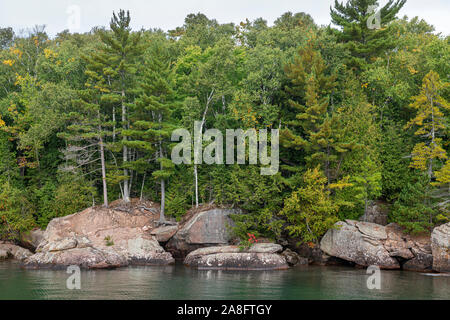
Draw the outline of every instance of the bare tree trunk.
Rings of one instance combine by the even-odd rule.
[[[136,175],[134,170],[131,170],[130,175],[129,184],[130,196],[132,196],[131,192],[132,192],[133,183],[135,178],[137,178],[137,172]],[[136,152],[130,152],[129,157],[130,155],[130,161],[135,161],[136,159]],[[129,126],[128,127],[129,129]]]
[[[194,176],[195,192],[195,204],[197,208],[199,206],[198,195],[198,175],[197,166],[198,165],[194,164]]]
[[[99,146],[100,144],[100,150],[102,173],[103,193],[104,206],[107,207],[108,207],[108,197],[107,192],[106,173],[105,160],[104,153],[104,149],[103,140],[101,136],[100,137],[100,141]]]
[[[213,97],[215,90],[214,88],[207,97],[205,109],[203,114],[202,121],[200,127],[200,133],[202,133],[205,121],[206,121],[206,116],[208,109]],[[194,177],[195,191],[195,195],[196,207],[200,206],[199,205],[198,196],[198,173],[197,164],[194,163]]]
[[[143,199],[143,192],[145,181],[146,176],[146,172],[144,172],[142,183],[141,188],[140,197],[140,201],[144,200]]]
[[[161,180],[161,200],[160,213],[160,217],[159,222],[161,223],[166,221],[165,216],[165,181],[163,177]],[[160,140],[159,142],[159,153],[161,158],[163,158],[162,144]],[[160,170],[163,170],[163,165],[161,161],[160,164]]]
[[[119,182],[120,193],[119,198],[121,197],[122,199],[124,198],[124,194],[122,186],[122,184],[123,183]],[[113,159],[115,165],[118,169],[118,164],[115,156],[113,152],[110,149],[110,153]]]
[[[435,144],[435,124],[434,115],[433,98],[431,98],[431,114],[432,118],[431,120],[432,124],[431,135],[432,140],[431,141],[431,145],[432,151],[431,149],[431,154],[433,154],[434,149],[436,145]],[[429,161],[428,173],[429,181],[431,181],[433,172],[432,173],[433,167],[433,160],[432,156],[429,160]]]
[[[128,203],[130,200],[129,196],[130,196],[129,188],[128,173],[128,169],[124,167],[123,172],[125,177],[126,177],[124,181],[123,200]],[[125,92],[126,91],[122,90],[122,126],[123,130],[126,130],[126,107],[124,101],[125,96]],[[128,149],[125,143],[124,143],[123,148],[123,166],[124,164],[125,166],[128,161]],[[127,137],[122,134],[123,138],[123,142],[127,141]]]
[[[101,125],[98,126],[99,132],[99,147],[100,151],[101,167],[102,174],[103,194],[104,206],[108,208],[108,198],[107,191],[106,174],[105,157],[104,153],[104,149],[102,133],[102,129]],[[98,112],[98,117],[99,121],[101,120],[100,116],[100,112]]]
[[[112,138],[114,143],[116,139],[116,107],[113,103],[112,111],[113,129]],[[108,77],[108,83],[110,90],[111,88],[111,80],[109,75]]]
[[[163,178],[161,181],[161,202],[160,213],[160,217],[159,222],[161,223],[166,221],[165,216],[165,181]]]
[[[114,143],[116,139],[116,110],[114,105],[113,107],[112,115],[113,125],[113,130],[112,137]]]

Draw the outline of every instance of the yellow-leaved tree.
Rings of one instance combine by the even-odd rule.
[[[320,239],[338,220],[337,214],[341,205],[351,205],[350,203],[340,200],[332,198],[330,189],[341,189],[352,185],[348,183],[348,177],[333,184],[327,185],[327,179],[322,172],[319,165],[313,169],[308,169],[303,176],[303,186],[294,191],[291,196],[285,199],[283,208],[279,214],[287,218],[288,225],[286,228],[291,236],[299,237],[301,242],[318,243]]]
[[[412,153],[412,160],[410,167],[426,172],[430,182],[433,176],[433,164],[437,158],[443,160],[447,159],[447,155],[442,146],[442,138],[439,138],[440,133],[446,128],[444,110],[450,110],[450,106],[446,100],[439,95],[442,89],[448,85],[448,83],[443,83],[436,72],[430,71],[424,78],[422,82],[422,87],[419,95],[413,97],[413,102],[409,105],[417,111],[416,116],[408,122],[405,128],[409,128],[416,125],[418,129],[414,134],[422,137],[424,141],[420,142],[414,146]]]
[[[450,160],[447,160],[444,166],[439,170],[435,172],[436,181],[431,184],[438,187],[438,191],[437,196],[440,200],[438,204],[439,210],[440,208],[441,213],[438,217],[438,220],[445,221],[450,220]]]

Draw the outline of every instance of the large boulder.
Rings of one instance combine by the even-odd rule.
[[[110,268],[122,267],[129,265],[166,265],[174,262],[172,256],[163,249],[155,239],[150,239],[139,236],[128,240],[126,244],[120,241],[118,245],[102,246],[94,247],[88,238],[84,237],[68,237],[48,243],[41,248],[39,248],[37,253],[26,260],[25,266],[30,268],[47,267],[60,268],[72,265],[78,265],[83,268],[89,269]]]
[[[43,251],[35,254],[26,260],[25,266],[29,268],[64,268],[71,265],[76,265],[86,269],[94,269],[115,268],[128,265],[128,262],[125,256],[119,254],[113,250],[98,249],[93,247],[79,248],[78,247],[60,251]]]
[[[384,247],[382,241],[387,239],[387,235],[385,229],[379,225],[368,223],[348,220],[336,223],[335,228],[329,230],[322,239],[320,246],[323,251],[328,255],[337,257],[357,264],[363,266],[377,265],[386,269],[396,269],[400,268],[399,262],[394,258],[390,256],[388,251]]]
[[[156,240],[161,243],[165,243],[169,241],[175,234],[178,230],[178,226],[176,225],[170,225],[166,226],[163,226],[156,228],[151,231],[151,235],[155,236]]]
[[[413,249],[415,257],[405,262],[402,267],[403,270],[414,271],[431,271],[431,267],[433,263],[433,255],[426,252],[420,251]]]
[[[10,242],[6,241],[0,241],[0,260],[10,258],[22,261],[31,256],[32,256],[32,252],[25,248],[23,248]]]
[[[435,228],[432,233],[431,238],[431,242],[433,258],[433,270],[440,272],[450,272],[450,223],[448,223]]]
[[[432,256],[430,238],[428,234],[418,235],[411,235],[403,233],[401,228],[396,224],[390,224],[385,227],[388,237],[384,243],[384,247],[388,250],[389,254],[400,262],[403,270],[416,271],[423,271],[427,272],[431,271],[433,258]]]
[[[33,268],[42,267],[59,267],[74,264],[86,268],[111,268],[125,266],[130,264],[149,265],[159,265],[170,264],[174,262],[172,256],[161,247],[151,232],[154,228],[154,222],[159,219],[159,210],[157,206],[150,203],[143,205],[128,205],[128,207],[96,208],[90,208],[75,214],[51,220],[44,233],[43,238],[36,250],[36,254],[24,261],[24,266]]]
[[[284,256],[278,253],[282,251],[282,247],[277,244],[255,244],[246,250],[242,250],[237,246],[219,246],[203,248],[198,249],[188,254],[184,261],[184,265],[200,269],[244,270],[265,270],[286,269],[289,267]]]
[[[129,262],[134,265],[162,265],[171,264],[175,262],[173,258],[170,253],[164,251],[164,250],[160,245],[157,240],[139,237],[133,239],[129,239],[127,244],[127,248],[121,252],[126,255]]]
[[[327,232],[321,241],[320,247],[326,254],[363,266],[375,265],[385,269],[401,269],[419,271],[430,271],[432,262],[430,241],[427,236],[413,236],[404,234],[399,226],[395,224],[391,224],[384,226],[372,223],[349,220],[336,223],[335,227]]]
[[[51,242],[65,238],[78,235],[87,237],[91,241],[94,246],[105,246],[105,238],[111,238],[114,243],[128,240],[142,234],[149,234],[156,217],[153,213],[141,210],[135,208],[128,211],[120,210],[113,208],[93,207],[95,208],[89,208],[81,212],[59,218],[52,219],[45,230],[43,242]]]
[[[181,224],[179,229],[166,245],[166,249],[176,257],[182,259],[190,252],[199,248],[210,246],[224,245],[228,244],[231,238],[230,227],[233,223],[229,215],[240,213],[240,210],[230,209],[213,208],[211,209],[202,210],[191,215],[188,214],[186,219]]]

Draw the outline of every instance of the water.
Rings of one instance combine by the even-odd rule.
[[[436,276],[413,272],[395,271],[381,271],[381,290],[369,290],[366,285],[368,276],[366,270],[343,267],[324,267],[314,266],[300,267],[277,271],[222,271],[216,270],[204,271],[188,268],[181,265],[161,267],[132,267],[113,270],[81,271],[81,290],[67,290],[66,281],[69,276],[65,271],[43,270],[23,270],[13,261],[0,262],[0,299],[238,299],[408,299],[450,299],[450,276]]]

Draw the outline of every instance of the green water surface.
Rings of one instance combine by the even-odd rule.
[[[213,270],[205,271],[188,268],[181,265],[162,267],[131,267],[112,270],[81,271],[81,290],[69,290],[65,284],[70,275],[63,270],[24,270],[15,262],[5,261],[0,263],[0,299],[240,299],[402,299],[450,299],[450,276],[440,275],[428,275],[421,273],[401,271],[381,271],[381,289],[367,289],[367,280],[370,275],[366,274],[366,270],[347,267],[325,267],[315,266],[299,267],[277,271],[227,271]]]

